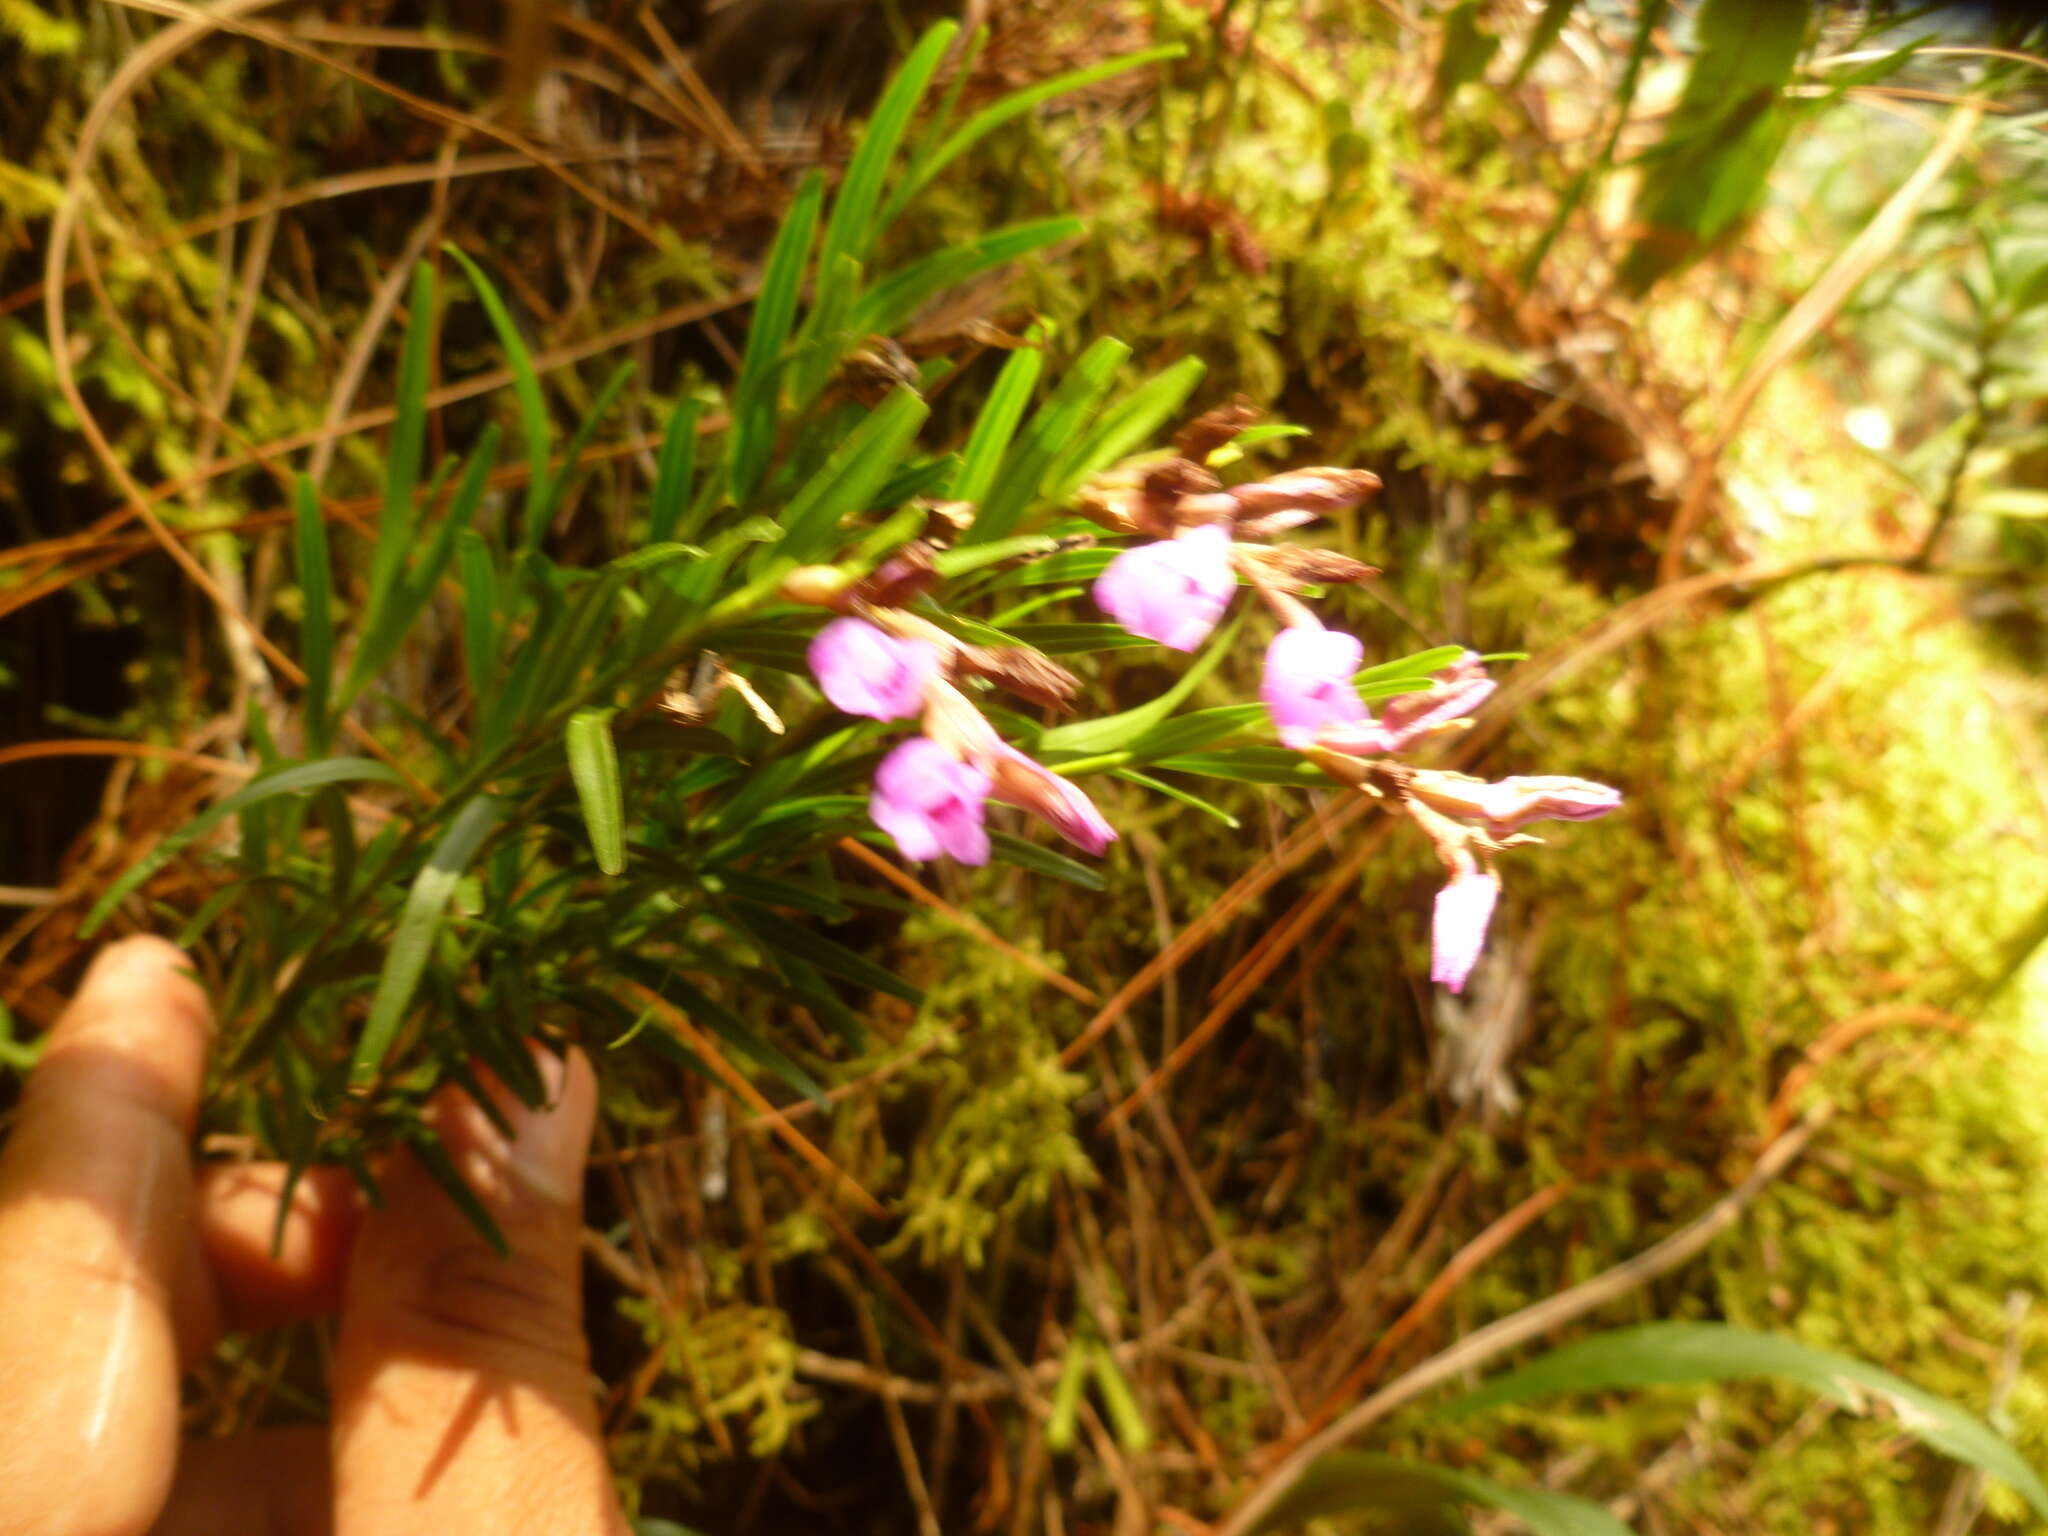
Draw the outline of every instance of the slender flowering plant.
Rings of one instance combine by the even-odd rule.
[[[1215,632],[1243,585],[1251,588],[1279,626],[1265,649],[1260,696],[1282,747],[1406,815],[1430,838],[1449,875],[1433,913],[1432,978],[1461,992],[1476,965],[1501,890],[1495,855],[1535,839],[1520,829],[1541,819],[1589,820],[1620,805],[1618,791],[1572,777],[1514,777],[1492,782],[1405,763],[1400,758],[1463,726],[1496,689],[1479,654],[1461,648],[1401,686],[1375,716],[1359,687],[1365,649],[1358,637],[1326,627],[1302,598],[1311,584],[1359,583],[1379,573],[1344,554],[1275,544],[1274,536],[1355,504],[1378,488],[1378,478],[1361,469],[1309,468],[1226,487],[1213,468],[1257,414],[1240,404],[1201,416],[1181,434],[1174,454],[1106,471],[1079,489],[1077,510],[1101,527],[1140,539],[1112,554],[1093,582],[1094,601],[1130,636],[1193,652]],[[975,646],[908,608],[927,597],[945,554],[921,541],[859,583],[800,572],[785,593],[811,586],[815,599],[840,610],[809,645],[808,665],[826,699],[845,712],[883,721],[917,720],[920,733],[893,748],[877,770],[868,810],[907,858],[984,863],[990,855],[985,806],[992,801],[1024,808],[1088,854],[1102,854],[1117,834],[1081,789],[1006,742],[968,691],[981,683],[1056,708],[1066,708],[1081,687],[1074,676],[1028,646]],[[948,524],[972,528],[973,508],[959,508]]]

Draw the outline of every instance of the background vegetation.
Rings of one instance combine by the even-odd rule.
[[[2048,238],[2035,35],[1970,10],[1880,14],[1788,4],[990,3],[952,40],[912,7],[223,6],[171,52],[188,9],[0,0],[0,511],[0,665],[7,667],[5,1063],[19,1071],[89,950],[88,916],[185,935],[221,996],[229,1033],[208,1147],[370,1162],[441,1074],[536,1031],[592,1050],[608,1109],[591,1190],[591,1320],[621,1483],[650,1530],[1236,1531],[1247,1500],[1279,1493],[1315,1430],[1397,1389],[1326,1477],[1326,1529],[1587,1517],[1569,1493],[1645,1532],[2028,1529],[2020,1491],[1956,1466],[1918,1401],[1702,1346],[1735,1380],[1702,1392],[1580,1362],[1574,1392],[1484,1406],[1400,1396],[1450,1345],[1612,1271],[1739,1192],[1739,1224],[1565,1323],[1725,1322],[1865,1359],[1991,1421],[2048,1465],[2042,1329],[2048,804],[2041,684]],[[1194,411],[1243,393],[1309,433],[1249,450],[1255,463],[1365,464],[1387,487],[1329,536],[1388,574],[1329,603],[1382,660],[1446,642],[1531,653],[1456,752],[1476,770],[1577,772],[1623,786],[1628,809],[1517,864],[1487,969],[1462,1002],[1423,981],[1431,862],[1333,791],[1256,784],[1248,757],[1088,781],[1124,837],[1094,876],[1020,840],[990,871],[909,870],[860,841],[845,795],[868,761],[792,669],[790,615],[683,589],[647,546],[729,534],[726,597],[769,570],[745,519],[787,512],[885,388],[914,379],[928,415],[888,445],[891,474],[945,476],[1034,348],[1047,411],[1076,378],[1114,400],[1168,378]],[[305,1333],[231,1344],[193,1396],[194,1432],[318,1414],[321,1349]],[[385,993],[393,937],[490,763],[531,829],[513,855],[455,862],[420,946],[418,1008]],[[579,710],[615,708],[629,874],[602,873],[562,740]],[[718,649],[793,728],[779,738],[735,695],[690,735],[635,714],[716,628]],[[845,316],[891,274],[1022,225],[1047,244],[923,291],[883,347]],[[906,55],[929,64],[849,279],[829,234]],[[263,802],[190,835],[195,815],[277,764],[347,750],[396,778]],[[788,376],[750,373],[792,205],[829,232],[786,311]],[[1185,673],[1136,648],[1087,658],[1090,716],[1145,704]],[[953,123],[1076,70],[898,200]],[[1051,469],[1002,457],[1020,514],[1062,532]],[[1227,661],[1178,702],[1188,711],[1250,698],[1250,669]],[[1075,648],[1091,612],[1064,597],[1017,622]],[[988,566],[977,614],[1016,604],[1030,567]],[[847,511],[902,503],[932,480],[869,485]],[[509,705],[522,653],[562,658]],[[763,844],[751,818],[784,799],[804,806]],[[371,1035],[375,1093],[346,1095]],[[1172,405],[1118,454],[1170,437]]]

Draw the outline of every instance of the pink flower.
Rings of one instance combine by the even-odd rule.
[[[1181,651],[1194,651],[1215,627],[1235,592],[1236,580],[1230,556],[1231,534],[1220,524],[1206,524],[1181,531],[1175,538],[1137,545],[1117,556],[1098,578],[1092,591],[1097,604],[1129,632]]]
[[[1261,693],[1285,746],[1300,749],[1313,745],[1326,731],[1370,724],[1370,716],[1352,684],[1364,654],[1361,642],[1350,634],[1297,624],[1279,632],[1266,653]]]
[[[942,669],[939,650],[928,641],[894,637],[865,620],[844,616],[825,625],[813,639],[807,653],[808,664],[830,703],[844,712],[882,720],[897,720],[916,715],[923,707],[926,690]]]
[[[1052,826],[1062,837],[1092,855],[1099,856],[1119,836],[1083,791],[1066,778],[1047,769],[1009,745],[1001,742],[989,762],[994,799],[1031,811]]]
[[[1432,980],[1447,987],[1453,993],[1461,993],[1478,960],[1501,889],[1498,877],[1467,862],[1436,895],[1432,937]]]
[[[879,763],[868,808],[873,822],[892,837],[905,858],[922,861],[945,853],[965,864],[986,864],[991,848],[984,825],[985,803],[992,785],[989,776],[922,735],[901,743]]]

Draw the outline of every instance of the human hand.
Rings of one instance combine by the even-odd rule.
[[[539,1057],[551,1107],[535,1113],[494,1090],[515,1137],[509,1145],[465,1094],[445,1089],[429,1110],[455,1164],[491,1210],[513,1251],[499,1259],[409,1154],[379,1172],[385,1209],[363,1212],[342,1169],[310,1168],[294,1193],[279,1254],[270,1243],[286,1170],[275,1164],[193,1166],[190,1149],[210,1028],[208,1004],[179,950],[142,936],[102,951],[48,1041],[0,1158],[0,1530],[16,1536],[462,1535],[620,1536],[627,1528],[610,1486],[582,1335],[579,1244],[582,1172],[596,1109],[595,1077],[582,1055]],[[259,1328],[329,1311],[340,1312],[332,1375],[333,1430],[275,1430],[178,1446],[179,1371],[206,1357],[222,1332]]]

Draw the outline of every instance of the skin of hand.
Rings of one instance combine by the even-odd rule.
[[[444,1089],[427,1111],[456,1165],[496,1218],[513,1254],[496,1256],[408,1152],[380,1170],[384,1209],[362,1211],[342,1169],[311,1168],[294,1193],[278,1253],[270,1245],[285,1173],[279,1164],[194,1166],[190,1151],[210,1030],[210,1009],[184,955],[162,940],[137,936],[109,946],[95,961],[26,1085],[0,1164],[0,1530],[15,1536],[462,1536],[627,1536],[607,1471],[582,1330],[579,1244],[582,1174],[596,1111],[596,1081],[586,1058],[535,1053],[549,1091],[547,1107],[530,1112],[494,1082],[485,1084],[515,1134],[508,1140],[460,1090]],[[205,1357],[221,1335],[337,1311],[331,1432],[289,1429],[179,1445],[179,1372]]]

